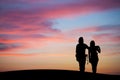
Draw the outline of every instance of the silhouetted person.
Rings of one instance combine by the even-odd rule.
[[[92,67],[92,72],[95,73],[96,73],[97,69],[97,65],[99,60],[98,55],[99,52],[100,54],[101,50],[99,46],[95,46],[95,42],[93,40],[90,42],[89,53],[89,62],[91,63]]]
[[[83,37],[80,37],[78,41],[79,42],[76,47],[76,60],[78,61],[79,65],[80,72],[84,72],[85,70],[86,56],[88,55],[85,54],[85,50],[89,48],[88,47],[84,42]]]

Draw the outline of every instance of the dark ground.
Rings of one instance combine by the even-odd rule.
[[[49,70],[23,70],[15,71],[1,72],[0,75],[0,80],[120,80],[120,75],[116,75],[104,74],[100,74],[98,73],[95,75],[89,72],[81,73],[78,71],[62,70],[51,70],[47,69]]]

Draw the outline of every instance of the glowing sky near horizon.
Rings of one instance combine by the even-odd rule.
[[[76,62],[75,55],[75,48],[78,42],[78,38],[83,35],[84,41],[89,47],[89,43],[92,39],[96,41],[96,45],[100,46],[102,50],[102,52],[99,56],[98,73],[115,74],[119,74],[120,76],[120,63],[119,65],[120,57],[120,1],[118,0],[0,0],[0,72],[5,71],[17,70],[30,69],[58,69],[75,70],[79,70],[77,60]],[[86,71],[91,72],[91,65],[89,64],[87,65],[86,66]]]

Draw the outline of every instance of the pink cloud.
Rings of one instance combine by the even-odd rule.
[[[15,6],[12,6],[9,10],[9,5],[7,10],[6,7],[8,6],[4,6],[2,5],[0,16],[0,30],[1,34],[9,34],[9,35],[7,38],[4,38],[4,35],[2,39],[0,36],[0,41],[6,43],[21,43],[23,44],[29,42],[29,40],[34,41],[42,41],[40,42],[55,41],[59,42],[62,41],[67,41],[64,39],[67,39],[66,35],[59,30],[55,28],[53,28],[53,26],[55,23],[55,22],[51,20],[54,20],[56,18],[70,16],[72,15],[73,16],[80,14],[88,14],[91,12],[93,12],[105,10],[116,8],[119,8],[120,6],[120,2],[119,2],[112,0],[106,1],[108,0],[102,1],[96,1],[92,0],[88,1],[88,0],[84,2],[84,0],[82,3],[78,1],[77,2],[61,4],[52,4],[54,5],[49,4],[49,6],[43,6],[39,5],[35,6],[35,4],[27,5],[26,5],[24,9],[24,6],[23,8],[21,2],[21,8],[12,8]],[[100,30],[100,28],[94,27],[90,28],[78,29],[71,31],[74,32],[95,32],[99,30]],[[14,35],[15,34],[19,35],[17,39],[15,35],[11,40],[9,37],[12,37],[10,34]],[[6,3],[8,4],[10,3],[11,5],[11,2],[7,0],[8,2],[1,0],[0,2]],[[13,0],[14,4],[18,2],[15,0]],[[116,36],[115,40],[119,40],[118,36],[117,38]],[[32,2],[33,0],[29,1]],[[27,2],[29,0],[25,1]],[[93,37],[96,38],[96,36]],[[70,38],[69,38],[70,40],[72,39]],[[34,0],[36,1],[38,0]],[[40,0],[42,1],[44,0]],[[102,34],[101,36],[103,36]],[[31,6],[33,7],[30,7]]]
[[[56,18],[63,17],[79,14],[88,14],[89,12],[100,11],[106,9],[104,10],[111,8],[115,8],[120,7],[120,3],[116,1],[110,0],[109,2],[105,0],[103,4],[103,1],[99,1],[89,0],[91,1],[86,1],[82,3],[78,1],[76,2],[65,4],[52,5],[44,7],[38,6],[37,7],[35,6],[31,7],[27,9],[15,9],[11,10],[13,9],[6,11],[8,12],[2,12],[5,14],[0,14],[1,20],[0,18],[0,22],[3,24],[0,24],[1,27],[0,28],[1,33],[5,33],[5,31],[12,33],[14,33],[7,29],[8,28],[13,30],[18,33],[20,30],[20,32],[22,31],[27,32],[31,31],[34,32],[38,30],[40,32],[44,31],[45,32],[49,31],[52,32],[57,31],[57,29],[53,29],[52,27],[55,23],[51,21],[51,18]],[[88,30],[90,30],[89,28]],[[9,28],[10,27],[12,28]]]
[[[25,35],[17,34],[18,36],[18,38],[15,38],[14,34],[12,39],[12,35],[11,34],[7,35],[7,34],[5,35],[1,35],[4,37],[0,39],[0,42],[5,43],[6,45],[1,45],[1,49],[5,49],[0,52],[12,52],[10,53],[17,51],[17,52],[21,52],[22,54],[22,51],[30,49],[31,51],[31,49],[34,50],[38,49],[39,50],[44,47],[49,45],[49,43],[57,43],[55,42],[60,43],[68,42],[68,40],[66,40],[64,36],[62,36],[64,35],[60,33],[56,33],[52,35],[48,34],[50,35],[44,34],[46,35],[35,34],[31,34],[33,33]],[[14,47],[13,45],[13,47],[9,45],[7,45],[8,44],[15,44],[15,43],[23,45],[20,47]],[[9,37],[7,39],[6,35],[7,36]],[[20,36],[22,37],[19,37]]]
[[[90,12],[102,10],[112,8],[120,7],[119,5],[120,3],[115,1],[111,0],[108,2],[109,1],[104,1],[104,4],[102,1],[98,1],[90,0],[92,2],[87,1],[83,3],[77,2],[76,2],[65,4],[52,5],[48,7],[47,6],[45,7],[38,6],[36,7],[33,6],[33,9],[31,6],[31,8],[26,10],[22,9],[16,9],[12,10],[12,9],[5,13],[0,15],[1,17],[0,22],[3,24],[0,24],[1,27],[0,28],[1,33],[14,33],[12,34],[17,33],[21,33],[21,34],[26,32],[31,33],[41,32],[46,33],[50,33],[60,31],[51,27],[55,24],[55,23],[51,21],[51,18],[66,17],[64,16],[79,14],[88,14]],[[92,31],[93,29],[89,29],[90,28],[81,30],[79,31]],[[95,29],[94,27],[94,31]]]
[[[119,45],[120,37],[119,33],[120,27],[119,28],[120,25],[111,25],[113,26],[109,25],[111,26],[104,26],[98,27],[96,31],[98,34],[94,34],[93,37],[93,39],[103,42],[114,43],[118,43]]]
[[[72,16],[81,15],[88,14],[92,12],[96,12],[100,11],[105,10],[116,8],[119,8],[120,6],[120,2],[119,2],[112,0],[108,1],[110,2],[106,1],[97,1],[92,0],[88,1],[83,2],[85,3],[78,2],[80,1],[66,4],[60,4],[52,6],[48,8],[45,8],[43,12],[43,13],[43,16],[47,18],[53,18],[66,17],[69,16],[67,17]],[[42,8],[39,9],[39,7],[37,11],[39,14],[39,10]],[[46,14],[44,14],[44,13],[48,13]]]
[[[2,14],[5,15],[13,16],[17,15],[15,16],[20,15],[18,16],[22,15],[24,17],[28,17],[33,16],[47,18],[53,18],[64,17],[70,15],[83,14],[87,14],[91,12],[99,11],[104,10],[116,8],[119,8],[120,7],[120,3],[119,1],[111,0],[107,1],[109,0],[100,1],[92,0],[88,0],[90,1],[85,1],[81,2],[80,0],[80,2],[78,1],[72,2],[74,3],[59,4],[55,5],[57,4],[50,5],[45,7],[46,6],[42,7],[44,6],[37,6],[33,5],[33,7],[28,7],[28,9],[14,9],[8,12],[9,13]]]
[[[87,38],[90,39],[94,39],[96,41],[104,43],[106,42],[115,43],[119,43],[120,39],[119,30],[120,32],[120,26],[119,28],[120,25],[107,25],[105,26],[99,26],[93,27],[79,28],[74,29],[68,32],[68,36],[70,33],[70,35],[74,33],[74,34],[79,35],[83,35]]]
[[[110,34],[106,33],[108,34],[104,33],[102,34],[95,35],[94,34],[93,39],[106,43],[119,43],[120,39],[120,35],[117,34],[115,35],[111,33],[112,34],[108,33]]]

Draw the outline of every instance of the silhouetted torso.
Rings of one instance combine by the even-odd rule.
[[[83,43],[84,44],[77,44],[76,49],[76,56],[78,59],[78,60],[82,59],[86,57],[85,52],[85,51],[88,46],[87,45]]]
[[[89,48],[90,52],[90,57],[92,61],[95,60],[100,60],[98,58],[99,46],[94,46]]]

